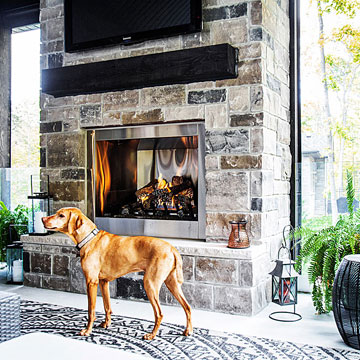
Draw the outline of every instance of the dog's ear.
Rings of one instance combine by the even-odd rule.
[[[79,215],[73,212],[71,212],[70,218],[68,224],[68,232],[69,234],[73,234],[81,225],[82,224],[82,220],[80,219]]]
[[[83,222],[80,216],[79,215],[76,221],[76,229],[79,229],[83,223]]]

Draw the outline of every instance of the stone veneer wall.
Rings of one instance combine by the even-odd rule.
[[[229,232],[228,221],[243,216],[248,217],[250,238],[265,242],[273,257],[278,246],[281,232],[284,225],[289,223],[290,154],[289,95],[289,34],[288,1],[280,0],[244,1],[222,0],[203,0],[204,29],[201,33],[150,41],[130,46],[119,46],[76,53],[65,53],[63,42],[63,0],[41,0],[41,56],[42,69],[155,53],[227,42],[239,49],[239,75],[237,79],[148,88],[127,91],[56,98],[43,94],[41,101],[41,166],[51,179],[51,191],[55,196],[55,209],[65,206],[77,206],[86,211],[85,191],[86,177],[84,128],[129,125],[147,123],[164,123],[175,120],[205,119],[206,131],[206,181],[207,185],[206,206],[207,216],[206,237],[208,241],[226,241]]]

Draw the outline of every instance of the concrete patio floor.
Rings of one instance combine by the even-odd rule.
[[[279,340],[310,344],[319,346],[350,349],[343,342],[337,330],[332,314],[326,315],[315,315],[315,310],[312,304],[310,294],[299,293],[297,312],[301,314],[303,319],[294,323],[287,323],[279,322],[269,319],[268,315],[272,312],[282,310],[280,306],[271,303],[265,309],[255,316],[248,317],[218,313],[193,309],[193,321],[194,327],[198,327],[221,331],[234,332],[244,335],[262,337]],[[6,285],[3,277],[0,281],[0,291],[7,291],[19,294],[22,299],[74,307],[87,310],[87,299],[86,295],[12,285]],[[145,319],[153,321],[153,312],[149,302],[144,302],[112,299],[112,307],[114,314]],[[185,316],[183,311],[180,307],[162,305],[164,316],[163,322],[185,325]],[[102,298],[98,297],[96,306],[98,312],[103,312]],[[291,311],[292,307],[282,309]]]

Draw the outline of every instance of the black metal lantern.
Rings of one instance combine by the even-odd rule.
[[[31,175],[31,195],[27,196],[30,202],[31,211],[31,215],[29,218],[29,235],[47,235],[48,232],[43,225],[42,221],[42,217],[49,216],[52,212],[52,205],[53,199],[49,192],[49,176],[46,176],[41,180],[42,184],[41,188],[45,188],[47,191],[43,191],[35,192],[35,179],[33,175]]]
[[[285,227],[283,233],[284,238],[283,242],[278,252],[278,258],[274,269],[270,274],[272,277],[272,302],[282,306],[294,305],[294,309],[293,312],[285,311],[280,311],[274,312],[269,315],[270,318],[277,321],[290,322],[298,321],[302,318],[301,315],[296,313],[295,308],[297,301],[297,282],[299,274],[296,271],[294,267],[295,263],[291,258],[290,250],[287,248],[285,238]],[[280,252],[285,251],[288,258],[280,260]],[[280,316],[284,314],[288,318],[280,318]]]

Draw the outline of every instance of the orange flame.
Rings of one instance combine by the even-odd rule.
[[[107,151],[109,146],[109,141],[98,141],[96,144],[97,157],[96,168],[96,189],[98,196],[100,204],[101,215],[103,215],[105,202],[106,199],[110,190],[111,182],[111,178],[109,160],[107,155]]]

